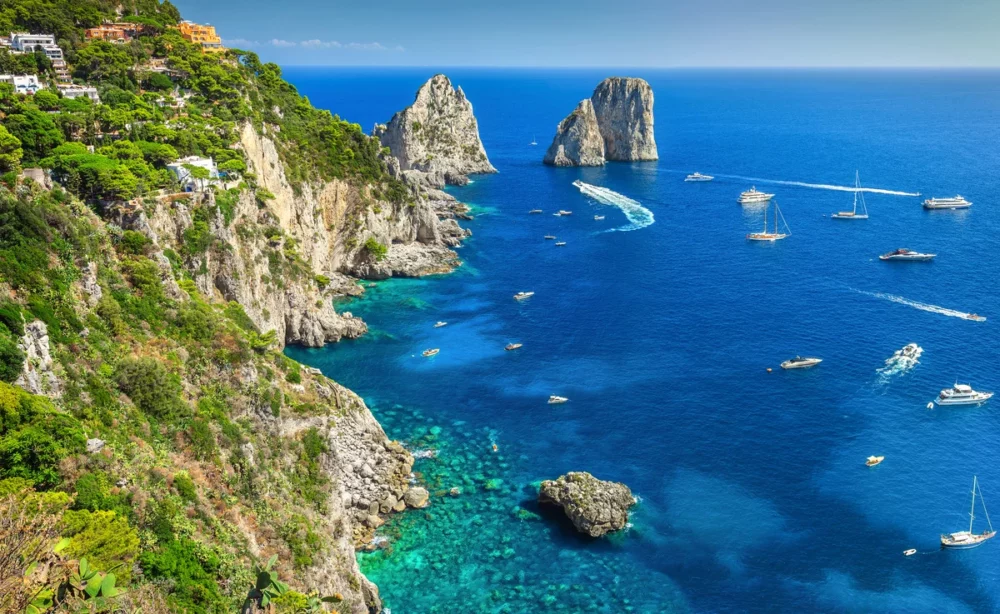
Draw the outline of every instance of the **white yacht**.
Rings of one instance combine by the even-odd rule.
[[[972,203],[968,201],[958,194],[952,198],[932,198],[928,199],[923,202],[923,207],[928,210],[951,209],[965,209],[971,207]]]
[[[566,244],[567,243],[563,241],[561,242],[557,242],[556,241],[555,246],[565,246]]]
[[[546,240],[555,240],[556,238],[556,236],[552,235],[545,235],[544,238]]]
[[[595,215],[594,218],[595,221],[600,221],[605,219],[605,216],[603,215]]]
[[[799,369],[812,367],[822,362],[822,359],[813,357],[804,357],[796,356],[795,358],[785,361],[780,364],[781,368],[786,369]]]
[[[552,215],[559,216],[568,216],[572,215],[572,211],[562,210],[560,210],[556,213]]]
[[[548,400],[548,404],[561,404],[566,402],[569,400],[568,398],[555,395],[551,395]]]
[[[965,405],[978,404],[986,401],[992,397],[995,393],[991,392],[974,391],[969,385],[955,383],[952,388],[942,390],[936,400],[937,405]]]
[[[698,172],[694,173],[686,176],[685,181],[688,182],[704,182],[711,181],[715,178],[712,176],[704,175]]]
[[[972,491],[970,514],[970,524],[968,530],[940,535],[941,547],[949,549],[969,549],[974,548],[997,535],[992,527],[981,491],[978,485],[978,480],[975,475]],[[989,528],[978,535],[972,532],[975,517],[974,512],[977,493],[982,504]]]
[[[438,354],[441,350],[437,348],[432,348],[434,349],[428,349],[422,352],[423,357],[431,357]]]
[[[885,261],[895,260],[906,261],[929,261],[936,257],[936,254],[918,252],[905,248],[901,248],[885,254],[880,255],[878,259]]]
[[[447,322],[443,321],[439,321],[435,323],[434,328],[439,328],[443,327],[447,325]]]
[[[541,209],[533,209],[529,211],[529,214],[539,214],[543,213],[543,210]]]
[[[757,191],[753,185],[750,190],[742,192],[738,200],[739,204],[758,204],[767,202],[773,198],[774,194],[771,194]]]
[[[852,211],[843,211],[835,213],[831,217],[835,219],[865,220],[869,218],[863,193],[861,190],[859,174],[856,170],[856,179],[854,193],[854,201]],[[860,197],[862,212],[858,213],[858,203]]]
[[[522,291],[515,294],[513,298],[518,301],[523,300],[529,298],[534,295],[534,292],[526,292]]]

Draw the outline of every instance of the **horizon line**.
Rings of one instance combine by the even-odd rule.
[[[1000,70],[1000,64],[987,66],[981,65],[814,65],[810,66],[798,65],[739,65],[723,66],[711,65],[655,66],[603,65],[523,65],[403,64],[312,64],[278,63],[283,66],[299,68],[371,68],[394,69],[516,69],[537,70],[556,69],[569,70],[616,69],[639,70],[970,70],[993,71]]]

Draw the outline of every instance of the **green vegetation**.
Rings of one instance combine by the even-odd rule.
[[[373,237],[369,237],[364,244],[364,248],[376,262],[382,261],[386,256],[388,252],[387,246],[379,242]]]

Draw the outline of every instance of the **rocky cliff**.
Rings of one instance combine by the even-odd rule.
[[[602,166],[605,162],[604,145],[591,99],[584,99],[572,113],[560,122],[555,138],[544,156],[544,163],[557,166]]]
[[[489,161],[479,135],[477,122],[471,104],[460,87],[455,89],[447,76],[439,73],[421,86],[412,105],[394,115],[388,123],[376,125],[373,133],[398,161],[401,171],[413,170],[434,174],[440,174],[447,183],[462,184],[467,181],[466,175],[497,172]]]
[[[638,161],[659,159],[655,142],[653,112],[653,91],[645,80],[637,78],[612,77],[604,80],[596,87],[590,99],[583,102],[559,124],[555,137],[544,159],[544,163],[562,166],[600,166],[606,161]],[[603,144],[601,157],[596,155],[593,130],[596,126]],[[580,112],[586,103],[592,104],[593,122],[589,121],[586,111]],[[586,156],[558,155],[560,149],[564,152],[588,152]],[[581,126],[581,119],[588,119],[585,130]]]

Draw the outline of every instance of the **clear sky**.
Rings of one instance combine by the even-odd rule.
[[[257,51],[263,59],[288,65],[543,66],[702,67],[785,66],[1000,66],[1000,0],[664,0],[533,0],[294,0],[281,2],[257,0],[174,0],[186,18],[215,25],[226,44]]]

